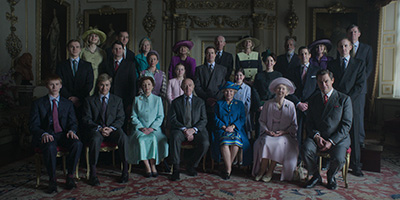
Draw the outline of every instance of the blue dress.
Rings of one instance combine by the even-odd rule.
[[[151,95],[147,97],[144,95],[137,96],[133,105],[132,117],[132,121],[133,129],[132,134],[128,138],[128,143],[127,162],[133,164],[137,164],[143,160],[155,159],[157,164],[159,164],[161,160],[168,156],[168,148],[167,137],[163,134],[161,130],[161,126],[163,122],[164,116],[162,101],[160,97],[153,94],[149,94]],[[155,130],[153,132],[147,135],[140,131],[139,128],[152,128]]]
[[[243,149],[243,166],[250,165],[252,161],[252,154],[249,141],[247,135],[245,131],[245,127],[246,115],[244,104],[239,100],[233,99],[230,105],[224,100],[218,101],[215,106],[215,125],[214,130],[212,136],[212,156],[215,161],[219,162],[221,158],[220,149],[220,144],[232,145],[236,145]],[[233,123],[236,127],[234,133],[226,133],[222,129],[223,126],[228,126]]]

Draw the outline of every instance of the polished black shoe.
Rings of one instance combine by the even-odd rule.
[[[120,180],[120,183],[127,183],[129,180],[129,174],[127,173],[122,173]]]
[[[66,189],[69,189],[70,190],[77,187],[75,182],[74,179],[68,176],[67,175],[66,182]]]
[[[305,188],[312,188],[316,186],[317,184],[321,184],[322,183],[322,179],[321,176],[317,175],[314,175],[313,178],[312,178],[306,183]]]
[[[48,189],[47,187],[46,193],[51,194],[54,192],[58,192],[57,185],[57,183],[53,181],[50,181],[49,184]]]
[[[231,174],[225,171],[226,172],[222,172],[221,177],[225,180],[229,180],[231,175]]]
[[[152,173],[150,172],[145,172],[144,177],[148,178],[152,177]]]
[[[192,166],[188,166],[187,169],[187,174],[190,176],[197,176],[198,174],[194,167]]]
[[[335,177],[331,177],[333,178],[328,178],[328,183],[326,187],[329,189],[334,190],[337,188],[337,185]]]
[[[180,180],[180,174],[179,170],[174,170],[170,178],[171,181],[176,181]]]
[[[89,184],[93,186],[99,186],[100,184],[99,180],[97,176],[90,176],[89,180]]]
[[[158,177],[159,176],[158,172],[152,172],[152,177]]]
[[[359,169],[357,170],[353,170],[352,173],[353,175],[359,177],[363,177],[364,176],[363,172]]]

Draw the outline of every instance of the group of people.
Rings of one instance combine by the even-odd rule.
[[[252,173],[256,181],[270,182],[277,163],[282,165],[280,180],[292,181],[297,165],[303,160],[311,178],[304,187],[311,188],[323,182],[317,168],[317,152],[322,151],[329,152],[331,156],[328,168],[328,189],[336,189],[335,173],[344,165],[346,151],[352,146],[351,167],[354,175],[361,176],[360,150],[365,136],[363,125],[363,110],[365,102],[366,80],[372,70],[372,51],[370,46],[357,42],[361,34],[357,25],[348,27],[348,38],[344,38],[337,43],[338,59],[326,56],[332,45],[328,39],[317,40],[307,47],[302,45],[295,54],[296,42],[294,38],[288,37],[285,42],[285,54],[278,56],[268,50],[261,54],[253,50],[261,41],[249,36],[242,37],[235,45],[243,51],[236,55],[235,68],[233,56],[224,50],[225,38],[220,35],[215,38],[215,46],[206,47],[204,63],[198,66],[189,53],[195,43],[186,40],[177,42],[172,49],[177,55],[172,57],[167,76],[161,69],[159,62],[161,56],[151,48],[151,39],[146,37],[139,42],[139,52],[137,56],[127,48],[129,33],[123,30],[109,49],[103,50],[98,46],[106,40],[105,33],[92,27],[82,35],[87,47],[81,49],[79,40],[70,40],[67,45],[70,58],[56,66],[56,74],[48,77],[46,83],[49,93],[33,103],[31,114],[30,129],[33,135],[33,144],[42,150],[50,180],[48,192],[58,191],[55,173],[57,146],[68,148],[66,188],[71,189],[77,187],[72,176],[80,156],[83,144],[89,147],[90,172],[89,183],[94,186],[100,185],[96,168],[101,144],[106,141],[117,144],[122,167],[121,184],[129,181],[128,165],[142,162],[145,168],[144,177],[155,177],[159,175],[156,166],[166,159],[173,169],[169,180],[176,181],[180,179],[181,149],[182,143],[188,142],[194,145],[193,153],[186,162],[186,173],[191,176],[197,176],[196,169],[200,161],[210,148],[212,159],[218,162],[222,159],[225,167],[221,172],[222,179],[230,179],[233,163],[237,162],[244,166],[253,165]],[[262,62],[266,67],[264,72]]]

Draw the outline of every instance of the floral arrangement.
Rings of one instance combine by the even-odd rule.
[[[9,71],[5,73],[0,75],[0,109],[12,108],[17,105],[16,104],[15,98],[16,86],[14,79],[12,77],[12,73],[13,75],[14,71],[15,70],[11,69]]]

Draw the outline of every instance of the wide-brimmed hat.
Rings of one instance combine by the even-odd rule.
[[[272,92],[274,92],[276,87],[281,84],[286,85],[288,89],[289,93],[287,94],[293,94],[295,90],[296,89],[294,85],[289,79],[281,77],[274,79],[270,84],[269,86],[269,90]]]
[[[241,85],[238,85],[230,81],[227,81],[221,88],[220,86],[220,90],[229,89],[239,90],[240,86]]]
[[[317,45],[321,44],[325,45],[327,49],[326,49],[328,53],[332,47],[332,44],[330,40],[328,39],[318,39],[320,40],[316,40],[309,45],[308,47],[312,52],[313,50]]]
[[[98,36],[100,40],[100,44],[104,42],[105,42],[106,38],[106,34],[100,30],[96,28],[89,27],[89,29],[85,32],[82,34],[82,39],[85,41],[87,41],[87,37],[91,34],[93,33],[97,35],[98,35]]]
[[[244,36],[236,43],[236,47],[238,48],[242,48],[242,46],[243,48],[242,43],[247,40],[251,40],[253,43],[254,48],[258,47],[260,45],[260,41],[256,38],[250,37],[252,36],[246,35],[248,36]]]
[[[177,44],[176,42],[172,49],[173,51],[173,52],[177,53],[179,50],[181,46],[185,46],[189,48],[190,51],[193,48],[194,44],[192,41],[186,40],[180,40],[182,41],[178,41]]]

